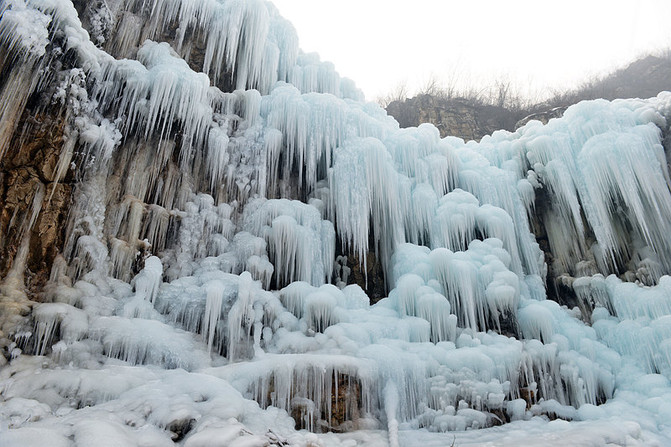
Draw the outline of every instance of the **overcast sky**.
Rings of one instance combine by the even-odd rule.
[[[644,52],[671,47],[671,0],[556,0],[459,0],[271,0],[283,15],[293,23],[297,31],[301,48],[307,52],[318,52],[322,59],[333,62],[341,75],[353,79],[370,100],[387,93],[404,81],[411,89],[421,88],[432,75],[441,79],[455,78],[465,86],[490,83],[493,78],[508,77],[516,83],[521,91],[568,87],[590,76],[612,69],[628,62]]]

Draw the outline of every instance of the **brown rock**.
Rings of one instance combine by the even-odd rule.
[[[28,166],[33,168],[43,183],[58,181],[63,181],[69,169],[62,173],[60,180],[55,178],[61,151],[63,147],[65,122],[61,116],[57,115],[40,114],[35,116],[28,116],[24,118],[16,133],[8,152],[2,160],[2,170]]]
[[[402,101],[395,101],[389,104],[385,110],[398,121],[401,127],[413,127],[423,123],[432,123],[438,128],[441,137],[454,136],[467,140],[477,140],[498,130],[504,129],[512,131],[519,117],[516,112],[511,111],[502,107],[480,104],[461,98],[445,98],[428,95],[421,95]]]
[[[370,299],[370,304],[374,304],[383,298],[387,296],[385,278],[382,266],[374,251],[369,251],[366,255],[366,262],[365,267],[356,254],[351,254],[348,258],[347,266],[351,269],[351,273],[348,279],[348,284],[357,284],[364,290]]]
[[[29,232],[29,250],[25,275],[29,295],[34,296],[48,278],[53,260],[62,247],[66,220],[69,210],[72,187],[69,183],[55,183],[58,164],[64,141],[64,119],[58,114],[31,115],[25,112],[8,151],[0,162],[0,277],[4,277],[12,266],[18,249],[25,234]],[[72,176],[68,167],[61,175],[60,181],[70,181]],[[39,211],[31,227],[30,220],[34,209]],[[38,192],[43,199],[34,204]]]
[[[32,230],[30,256],[28,262],[28,266],[31,271],[46,275],[40,283],[46,282],[54,259],[59,253],[64,241],[65,225],[69,208],[72,189],[71,185],[51,183],[47,187],[46,193],[41,212]]]
[[[4,277],[11,266],[26,228],[25,222],[29,217],[32,206],[32,202],[37,191],[42,184],[33,168],[18,168],[2,174],[2,208],[0,212],[0,277]]]
[[[340,431],[344,432],[356,429],[356,422],[360,417],[361,397],[361,390],[359,381],[349,375],[339,373],[333,383],[331,397],[331,417],[329,423],[329,429],[333,431]]]

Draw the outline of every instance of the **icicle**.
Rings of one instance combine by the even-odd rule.
[[[247,206],[244,218],[244,227],[253,234],[263,237],[267,240],[271,258],[275,264],[276,285],[297,281],[307,281],[314,285],[321,285],[332,276],[335,248],[335,233],[330,222],[322,220],[320,213],[315,207],[296,201],[282,200],[255,201]]]
[[[476,238],[478,228],[476,224],[476,220],[479,204],[477,199],[470,194],[460,189],[456,189],[440,199],[440,205],[436,211],[432,219],[427,219],[427,224],[432,221],[432,227],[427,225],[427,227],[431,232],[431,246],[435,248],[444,247],[454,251],[463,251],[467,249],[469,243]]]
[[[39,86],[40,68],[63,63],[78,67],[62,74],[53,99],[66,106],[67,137],[55,170],[59,181],[72,161],[80,163],[63,256],[55,261],[47,297],[58,301],[34,306],[34,326],[17,326],[31,306],[22,285],[32,236],[46,194],[40,188],[21,226],[22,239],[11,270],[0,288],[2,349],[11,360],[12,386],[4,390],[3,410],[46,400],[40,431],[70,426],[72,433],[47,439],[83,442],[100,428],[136,434],[146,443],[191,430],[186,443],[239,438],[243,421],[291,430],[295,422],[311,430],[379,429],[386,421],[390,445],[399,445],[406,434],[397,428],[422,426],[431,431],[480,428],[495,424],[500,416],[519,421],[543,414],[583,419],[614,414],[634,400],[641,401],[632,438],[663,440],[668,409],[661,405],[671,372],[669,254],[670,178],[661,139],[671,107],[669,94],[648,101],[588,102],[571,107],[561,120],[530,124],[513,133],[498,132],[479,143],[443,138],[432,124],[404,130],[377,105],[362,102],[362,93],[314,54],[299,54],[295,30],[264,0],[132,0],[118,5],[119,36],[106,46],[119,60],[93,45],[71,1],[7,0],[1,7],[0,52],[7,55],[0,99],[0,154],[9,143],[26,100]],[[578,311],[544,299],[545,260],[528,223],[535,205],[543,215],[533,225],[546,234],[554,260],[553,275],[573,287],[589,326],[578,319]],[[347,255],[355,254],[363,266],[370,251],[380,260],[391,292],[373,306],[360,286],[348,285]],[[111,400],[88,415],[111,408],[135,408],[140,400],[146,411],[129,411],[126,425],[79,420],[80,409]],[[19,355],[31,336],[43,371],[33,375],[32,359]],[[86,390],[93,376],[114,391],[104,398]],[[23,414],[13,434],[36,429]],[[142,271],[127,284],[144,251],[150,253]],[[642,282],[646,287],[603,275],[615,266],[624,279]],[[49,361],[68,362],[67,375],[50,369]],[[276,443],[268,434],[239,442]],[[156,383],[177,389],[156,396]],[[238,392],[257,400],[262,409],[246,403]],[[55,48],[62,43],[67,57],[62,61]],[[336,227],[342,243],[336,260]],[[279,292],[268,292],[274,274]],[[547,430],[564,430],[556,421]],[[200,370],[165,372],[161,368]]]
[[[372,138],[366,139],[351,139],[337,152],[334,166],[329,175],[329,184],[332,191],[331,204],[339,233],[346,247],[351,247],[358,256],[362,265],[366,265],[366,253],[368,249],[369,232],[372,231],[375,243],[374,250],[380,249],[383,259],[390,255],[397,243],[402,242],[402,237],[399,233],[401,217],[406,211],[395,201],[399,198],[397,176],[392,165],[390,156],[380,141]]]
[[[113,238],[110,242],[110,263],[112,276],[123,280],[130,281],[132,274],[132,266],[136,259],[138,252],[134,246],[123,240]],[[99,252],[95,256],[85,255],[94,259],[101,259],[107,255],[107,251],[102,246],[98,246],[95,251]],[[93,247],[94,242],[90,236],[85,236],[80,238],[85,245],[81,247],[88,246]],[[78,247],[80,243],[78,240]]]
[[[159,253],[163,251],[166,246],[168,230],[172,216],[166,209],[158,205],[153,204],[148,206],[148,215],[146,219],[146,230],[143,230],[143,234],[146,234],[147,239],[154,253]]]
[[[529,302],[526,306],[519,310],[519,321],[522,333],[527,338],[535,338],[545,342],[549,342],[555,333],[555,323],[553,315],[547,308],[543,302]]]
[[[309,327],[316,332],[324,332],[326,328],[338,322],[338,319],[335,313],[337,302],[333,294],[334,290],[322,290],[329,286],[324,286],[318,291],[314,292],[305,297],[305,316],[309,323]]]
[[[22,66],[18,69],[10,71],[9,78],[0,91],[0,159],[3,158],[16,128],[20,116],[23,112],[28,98],[34,89],[37,82],[37,76],[32,66]]]
[[[203,316],[202,329],[203,334],[207,341],[208,347],[208,352],[212,353],[212,349],[216,328],[221,316],[223,301],[224,287],[219,281],[211,281],[205,285],[207,293],[205,312]]]
[[[289,312],[290,312],[298,318],[302,318],[304,314],[305,304],[305,300],[307,296],[315,288],[307,283],[299,281],[295,281],[280,291],[280,299]]]
[[[238,297],[228,314],[229,328],[229,344],[228,348],[229,358],[233,360],[239,358],[245,354],[245,349],[249,347],[247,340],[251,334],[255,313],[253,308],[254,298],[254,282],[249,272],[243,272],[240,276],[238,287]]]
[[[227,134],[224,130],[216,128],[212,128],[209,133],[209,137],[207,157],[207,162],[210,179],[210,191],[216,191],[223,180],[229,157],[227,150],[229,139]]]
[[[209,364],[209,357],[197,348],[192,335],[155,320],[132,319],[113,316],[97,318],[90,325],[91,337],[101,341],[106,355],[125,361],[132,365],[143,364],[154,364],[166,368],[183,368],[189,370],[203,367]]]
[[[3,158],[27,101],[39,81],[39,61],[46,52],[46,48],[49,43],[47,26],[52,22],[49,16],[19,0],[8,0],[0,6],[0,51],[3,55],[3,59],[0,63],[0,71],[4,71],[6,64],[12,64],[8,79],[0,85],[0,161]]]
[[[54,340],[54,336],[57,332],[60,336],[60,339],[67,343],[72,343],[81,339],[88,332],[88,320],[85,312],[70,305],[63,303],[43,303],[36,307],[33,313],[33,318],[35,321],[35,352],[39,355],[45,355]]]
[[[547,189],[553,204],[545,219],[551,246],[560,269],[572,274],[574,266],[591,252],[584,240],[583,219],[595,234],[599,248],[591,251],[604,274],[611,266],[621,266],[627,263],[631,255],[626,248],[632,241],[641,240],[659,254],[662,264],[671,265],[665,258],[666,243],[659,235],[668,231],[660,217],[671,204],[671,196],[667,189],[668,169],[664,161],[659,136],[660,118],[653,109],[641,103],[632,102],[625,107],[620,103],[594,101],[579,104],[568,109],[562,120],[556,120],[546,127],[529,127],[522,140],[527,149],[527,157],[535,172],[537,178]],[[611,163],[612,160],[627,160],[626,163]],[[638,179],[647,179],[642,184]]]
[[[278,129],[283,135],[285,149],[283,166],[279,173],[283,179],[288,179],[295,168],[298,172],[298,185],[308,193],[314,189],[317,182],[325,177],[327,169],[331,167],[334,151],[345,135],[347,119],[345,102],[330,95],[307,94],[302,95],[294,86],[277,86],[265,99],[262,105],[262,115],[265,116],[269,127]],[[271,184],[275,184],[278,180],[271,176]],[[276,169],[272,169],[273,176]]]
[[[246,385],[249,394],[264,407],[272,405],[301,416],[295,422],[309,430],[316,431],[325,428],[338,428],[332,425],[333,417],[338,405],[344,405],[346,420],[341,422],[357,423],[356,418],[370,413],[375,403],[372,399],[370,390],[374,383],[370,361],[348,357],[335,358],[325,355],[269,355],[256,361],[257,367],[250,369],[248,364],[240,363],[231,367],[230,376]],[[347,386],[344,401],[333,402],[334,393],[342,385]],[[325,419],[320,420],[323,414]]]
[[[390,379],[385,386],[384,391],[384,403],[387,420],[389,443],[390,447],[398,447],[399,443],[398,440],[398,422],[397,418],[398,396],[398,390],[395,384]]]
[[[153,304],[156,298],[160,286],[162,282],[163,272],[163,266],[159,258],[155,256],[150,256],[145,261],[144,267],[133,280],[135,291],[138,296],[141,296]]]

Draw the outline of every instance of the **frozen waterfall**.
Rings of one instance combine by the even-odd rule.
[[[579,103],[545,125],[533,120],[515,132],[500,131],[477,142],[446,137],[430,124],[405,129],[315,54],[301,53],[295,31],[270,2],[259,0],[153,0],[149,1],[3,0],[0,6],[0,166],[13,166],[38,122],[60,122],[59,148],[44,182],[28,188],[21,201],[1,204],[8,217],[0,241],[7,267],[0,284],[0,446],[62,445],[243,446],[462,445],[502,442],[507,445],[668,445],[671,440],[671,185],[667,159],[671,92],[653,98]],[[71,194],[58,247],[47,263],[51,274],[37,293],[29,288],[31,255],[43,237],[37,229],[53,211],[55,193],[67,187]],[[376,302],[366,291],[374,279],[382,283],[386,295]]]

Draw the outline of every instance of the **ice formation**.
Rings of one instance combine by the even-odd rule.
[[[671,93],[646,100],[591,101],[575,105],[545,126],[535,120],[513,133],[500,131],[477,142],[441,137],[433,125],[404,129],[317,55],[300,53],[295,31],[270,3],[259,0],[171,0],[98,2],[88,6],[72,0],[5,0],[0,6],[0,160],[19,139],[21,117],[30,107],[64,117],[66,125],[54,182],[76,179],[64,242],[38,303],[23,290],[31,230],[56,187],[34,189],[29,212],[13,217],[10,226],[22,240],[0,288],[0,446],[39,445],[47,437],[52,445],[433,445],[524,444],[565,445],[566,439],[593,445],[667,445],[671,440],[671,241],[671,184],[664,145],[671,113]],[[363,289],[376,262],[385,280],[386,296],[374,304]]]

